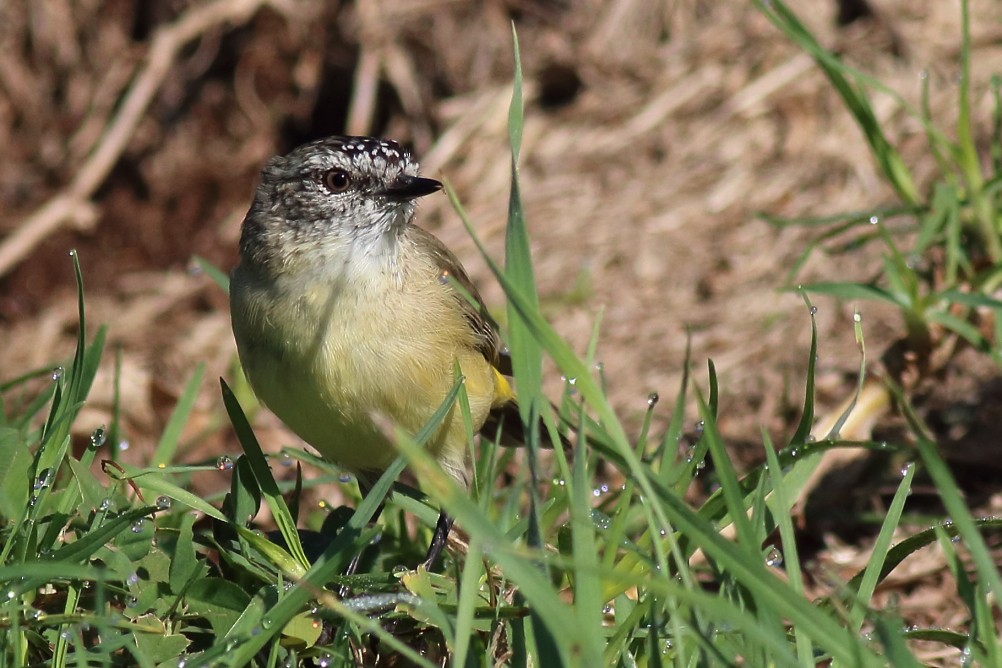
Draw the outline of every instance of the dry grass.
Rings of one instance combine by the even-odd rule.
[[[641,416],[651,389],[670,396],[678,386],[688,330],[697,369],[710,356],[721,374],[721,430],[734,443],[757,443],[759,425],[782,434],[800,400],[810,329],[801,299],[777,291],[806,240],[803,230],[776,231],[755,217],[758,211],[790,216],[864,210],[893,202],[852,122],[817,69],[748,5],[694,0],[570,0],[560,3],[526,0],[323,3],[318,0],[225,0],[204,4],[9,0],[0,11],[0,327],[0,369],[6,378],[70,354],[75,318],[68,248],[80,248],[87,282],[91,323],[110,322],[110,341],[122,351],[123,417],[137,457],[150,452],[174,397],[198,361],[210,366],[193,431],[210,431],[196,446],[207,451],[232,437],[211,429],[220,412],[215,377],[229,374],[234,356],[224,297],[207,278],[186,271],[193,252],[227,268],[233,264],[239,225],[262,160],[307,138],[346,130],[395,137],[414,145],[427,173],[449,179],[491,249],[501,251],[507,195],[506,117],[510,74],[510,21],[518,26],[530,95],[521,173],[540,286],[558,330],[583,350],[597,312],[604,312],[599,352],[613,399],[626,415]],[[790,3],[830,47],[912,101],[918,98],[920,72],[931,76],[933,112],[946,123],[953,117],[960,16],[954,4],[874,0],[879,19],[836,29],[833,6],[802,0]],[[849,308],[824,301],[820,303],[821,401],[833,405],[844,396],[857,363]],[[989,74],[1002,71],[1002,34],[992,0],[972,2],[975,115],[987,133]],[[419,219],[463,257],[489,304],[502,299],[444,197],[425,203]],[[877,105],[882,120],[921,179],[933,175],[919,124],[887,97]],[[958,605],[933,596],[938,573],[923,573],[925,585],[903,586],[924,622],[948,624]],[[861,252],[848,257],[814,257],[805,277],[870,277],[876,258]],[[868,346],[878,351],[896,336],[899,324],[887,310],[862,304]],[[110,421],[111,365],[107,364],[81,430]],[[865,559],[865,541],[844,547],[850,559]],[[267,431],[261,440],[286,443],[291,437]],[[839,550],[829,549],[821,560],[839,566]]]

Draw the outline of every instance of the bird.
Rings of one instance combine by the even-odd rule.
[[[466,386],[473,428],[495,437],[499,428],[519,429],[518,405],[497,326],[460,261],[439,239],[414,223],[417,201],[442,189],[442,182],[418,175],[419,165],[403,146],[391,140],[357,136],[333,136],[306,143],[267,162],[240,230],[239,259],[230,280],[231,323],[241,365],[257,398],[321,456],[357,476],[363,495],[399,454],[380,422],[386,419],[413,436],[427,424],[454,386],[457,365]],[[424,447],[457,483],[468,488],[466,424],[459,408],[454,404]],[[430,569],[444,548],[454,519],[442,510],[423,564]]]

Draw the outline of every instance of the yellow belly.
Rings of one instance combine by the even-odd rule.
[[[488,361],[474,349],[466,321],[445,293],[426,290],[421,295],[423,308],[404,312],[400,303],[413,303],[413,296],[391,290],[359,300],[343,289],[335,292],[325,285],[264,285],[237,269],[231,289],[233,328],[243,369],[258,398],[297,434],[329,460],[351,471],[378,471],[388,466],[397,455],[391,443],[373,423],[373,416],[382,416],[414,435],[428,422],[454,384],[454,365],[458,360],[470,400],[474,432],[482,426],[494,400],[496,375]],[[466,430],[458,407],[454,407],[426,447],[460,480],[465,474]]]

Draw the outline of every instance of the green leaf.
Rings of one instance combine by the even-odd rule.
[[[239,585],[226,579],[215,577],[207,577],[195,581],[187,590],[185,597],[189,613],[207,619],[215,636],[222,637],[228,632],[252,599]]]
[[[25,500],[29,498],[29,472],[32,460],[32,456],[23,442],[17,430],[5,427],[0,427],[0,518],[9,519],[16,518],[23,512]]]
[[[293,557],[306,569],[311,566],[304,552],[296,526],[295,521],[275,480],[262,450],[238,402],[226,383],[220,379],[225,407],[243,448],[253,474],[278,527]]]
[[[176,595],[180,595],[193,577],[200,571],[204,569],[204,563],[199,561],[194,548],[193,529],[195,518],[191,513],[185,513],[182,517],[181,524],[178,530],[176,541],[171,552],[171,561],[169,575],[170,591]],[[167,549],[163,540],[159,541],[166,553]]]

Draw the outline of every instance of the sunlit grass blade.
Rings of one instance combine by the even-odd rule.
[[[235,397],[224,380],[220,379],[224,402],[232,424],[249,462],[261,491],[282,536],[291,553],[304,568],[309,568],[310,563],[304,552],[294,519],[275,481],[263,452]]]
[[[199,364],[183,390],[159,440],[150,463],[154,466],[170,464],[177,449],[182,431],[190,416],[205,370],[205,362]]]
[[[850,614],[854,628],[859,632],[865,620],[869,604],[879,582],[882,570],[895,532],[900,522],[906,500],[911,491],[911,487],[915,472],[915,466],[909,465],[903,471],[902,480],[888,509],[884,522],[871,550],[871,557],[862,575],[857,591],[857,596]]]

